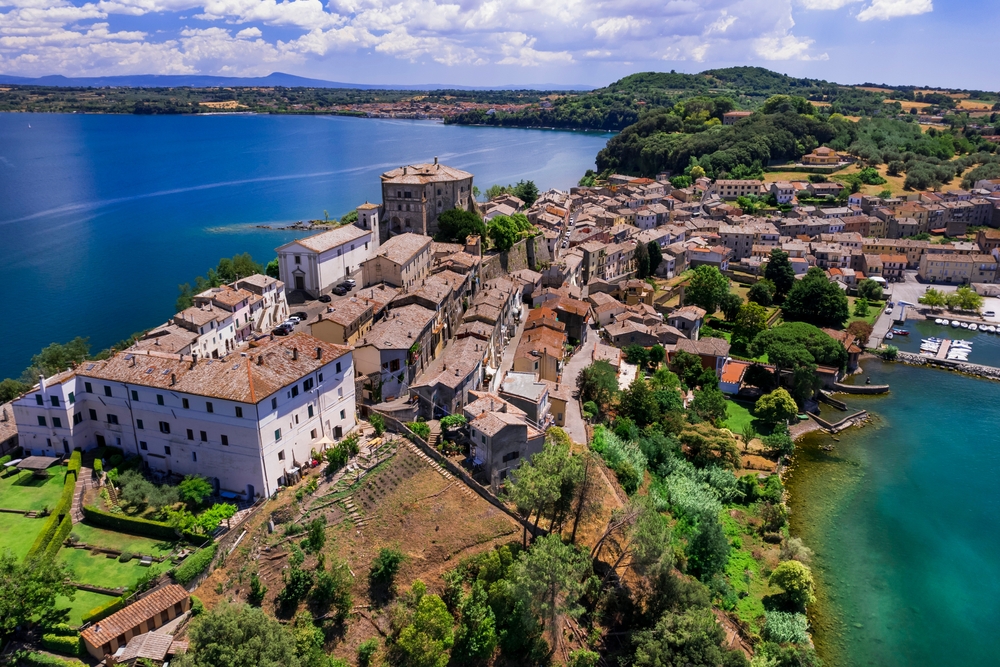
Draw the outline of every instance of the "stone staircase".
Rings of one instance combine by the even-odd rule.
[[[344,499],[345,510],[346,509],[349,517],[357,528],[362,528],[367,525],[369,519],[363,516],[358,508],[354,503],[353,496],[349,496]]]
[[[82,504],[84,492],[91,484],[91,478],[94,472],[90,467],[82,466],[78,474],[73,497],[70,514],[73,525],[83,521]]]
[[[437,449],[437,446],[441,439],[441,428],[440,423],[437,419],[427,422],[430,430],[430,433],[427,440],[428,444],[431,448]]]

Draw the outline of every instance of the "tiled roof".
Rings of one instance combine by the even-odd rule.
[[[451,167],[437,163],[409,165],[385,172],[381,176],[382,183],[419,185],[428,183],[469,179],[473,179],[473,174]]]
[[[393,237],[383,243],[376,254],[376,257],[383,257],[399,265],[404,265],[431,243],[431,237],[412,233],[405,233]]]
[[[356,297],[339,300],[330,305],[327,311],[320,315],[320,320],[328,320],[344,326],[348,326],[356,321],[360,319],[369,319],[372,315],[372,304],[360,299]]]
[[[154,617],[158,614],[189,598],[188,590],[179,585],[173,584],[157,590],[106,618],[85,629],[81,633],[82,638],[92,646],[99,647]]]
[[[473,336],[456,340],[448,346],[411,387],[441,385],[454,388],[467,380],[481,365],[486,349],[486,344]]]
[[[416,304],[413,304],[391,309],[386,318],[378,323],[360,340],[355,344],[358,346],[371,345],[380,350],[398,349],[409,349],[420,337],[423,331],[435,317],[435,312]]]
[[[702,338],[696,341],[685,338],[677,340],[676,349],[685,351],[694,354],[722,357],[727,356],[730,348],[730,344],[722,338]]]
[[[345,225],[340,227],[298,240],[282,246],[279,250],[294,243],[318,253],[324,252],[331,249],[359,239],[366,235],[370,235],[371,231],[352,225]]]
[[[119,663],[124,663],[130,660],[147,659],[162,662],[170,651],[173,641],[173,636],[165,633],[157,632],[149,632],[130,639],[123,653],[115,660]]]
[[[119,353],[106,360],[86,364],[76,371],[83,376],[247,403],[255,403],[349,352],[351,348],[324,342],[304,333],[298,333],[251,345],[245,358],[234,354],[222,359],[200,359],[193,366],[190,357],[154,352],[132,350]],[[315,354],[318,347],[321,352],[321,359]]]
[[[401,290],[383,283],[370,287],[361,289],[356,292],[356,298],[366,300],[370,302],[374,312],[379,312],[399,294]]]
[[[470,391],[469,395],[476,398],[475,400],[467,404],[464,409],[465,414],[472,415],[473,419],[486,412],[500,412],[505,411],[512,414],[522,415],[526,415],[526,413],[500,397],[496,393]]]

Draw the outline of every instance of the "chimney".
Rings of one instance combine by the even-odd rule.
[[[43,394],[45,392],[46,386],[45,379],[44,375],[40,374],[39,377],[39,384],[40,390]]]
[[[434,158],[434,164],[437,165],[438,165],[438,158],[436,155]]]
[[[176,374],[172,373],[171,372],[170,381],[170,386],[174,386],[176,383]]]
[[[156,339],[155,337],[154,344],[157,346],[161,345],[160,344],[160,340],[158,336]]]
[[[8,412],[6,407],[4,407],[3,410],[2,414],[2,418],[0,418],[0,421],[5,422],[9,421],[8,420]]]
[[[292,360],[297,362],[298,358],[298,353],[297,348],[292,348]]]
[[[322,348],[318,346],[315,348],[316,354],[316,359],[321,360],[322,358]]]
[[[192,357],[190,367],[190,369],[194,369],[196,367],[197,361],[197,355],[196,353],[192,353]]]
[[[455,372],[456,377],[460,376],[460,373],[458,367],[457,369],[456,367]]]
[[[264,358],[263,354],[262,354],[258,356],[257,360],[257,364],[258,366],[262,366],[264,362]]]

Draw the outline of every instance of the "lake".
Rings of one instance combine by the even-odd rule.
[[[1000,366],[1000,334],[977,331],[936,324],[932,318],[921,320],[907,320],[902,328],[910,332],[908,336],[895,336],[890,343],[901,350],[913,353],[919,353],[922,339],[933,337],[945,339],[968,341],[973,345],[968,358],[969,363],[974,363],[993,366]]]
[[[1000,533],[996,529],[1000,500],[1000,409],[1000,383],[976,379],[940,370],[869,361],[862,363],[873,383],[890,383],[891,393],[882,397],[845,397],[849,407],[868,409],[874,416],[873,425],[840,433],[838,442],[826,434],[812,433],[803,438],[787,485],[790,496],[792,534],[800,537],[816,552],[812,564],[818,587],[818,601],[809,609],[818,651],[828,666],[996,665],[1000,660],[1000,637],[991,630],[1000,612]]]
[[[326,116],[210,115],[167,116],[41,114],[0,114],[0,282],[3,286],[6,333],[5,353],[0,356],[0,378],[18,375],[41,346],[89,335],[94,352],[170,318],[179,285],[205,272],[223,257],[249,251],[262,264],[274,257],[274,248],[306,233],[258,229],[256,225],[343,215],[365,201],[380,202],[380,173],[404,164],[431,161],[436,155],[444,163],[472,172],[480,189],[530,178],[542,189],[573,187],[605,144],[610,134],[452,126],[426,121],[381,120]]]

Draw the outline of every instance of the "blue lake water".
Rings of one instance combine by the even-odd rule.
[[[0,378],[19,375],[34,353],[50,342],[88,335],[95,351],[166,320],[172,313],[178,285],[214,267],[220,257],[248,251],[265,264],[279,245],[302,233],[257,229],[256,224],[341,216],[364,201],[380,202],[379,174],[403,164],[439,160],[473,173],[480,188],[532,178],[541,189],[571,187],[593,163],[609,134],[447,126],[434,122],[314,116],[305,117],[238,115],[176,116],[130,116],[47,114],[0,114],[0,283],[3,287],[4,352],[0,357]]]
[[[902,328],[910,332],[908,336],[895,336],[891,342],[895,346],[901,350],[913,353],[919,353],[922,339],[933,337],[945,339],[969,341],[973,346],[968,358],[968,362],[994,366],[1000,366],[1000,334],[975,331],[936,324],[933,318],[925,320],[908,320]]]
[[[840,433],[837,441],[825,434],[809,434],[800,445],[789,481],[792,531],[816,551],[812,564],[818,585],[818,601],[809,609],[817,647],[826,665],[834,667],[939,665],[968,666],[1000,665],[1000,636],[991,630],[1000,614],[1000,531],[996,529],[1000,506],[1000,383],[976,379],[941,370],[869,361],[862,363],[873,383],[890,383],[891,393],[882,397],[845,397],[850,408],[868,409],[875,417],[873,425]]]

